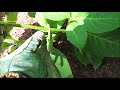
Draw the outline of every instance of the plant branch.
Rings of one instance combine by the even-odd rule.
[[[9,21],[5,22],[6,21],[0,21],[0,25],[10,26],[17,27],[29,28],[32,29],[41,30],[45,32],[46,32],[50,29],[46,28],[40,26],[36,26],[24,24],[17,24],[14,22]],[[51,33],[58,33],[59,32],[66,33],[66,30],[64,29],[50,28]]]

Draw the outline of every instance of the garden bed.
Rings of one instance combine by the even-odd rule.
[[[70,64],[73,74],[75,78],[120,78],[120,58],[107,58],[107,57],[103,59],[102,65],[95,71],[92,66],[93,65],[88,65],[87,67],[82,64],[77,60],[72,48],[74,47],[68,42],[65,34],[60,34],[57,42],[55,42],[54,46],[64,53],[66,56]],[[62,41],[64,43],[58,43]]]

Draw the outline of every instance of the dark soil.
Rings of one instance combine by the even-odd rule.
[[[88,65],[87,67],[83,65],[77,60],[73,51],[73,46],[68,42],[65,34],[59,34],[59,36],[57,40],[54,44],[55,47],[57,48],[65,54],[70,64],[73,74],[75,78],[120,78],[120,58],[107,58],[107,57],[103,59],[103,63],[102,64],[98,69],[98,70],[95,71],[91,65]]]

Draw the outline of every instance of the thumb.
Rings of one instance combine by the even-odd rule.
[[[26,41],[24,44],[26,44],[26,48],[24,49],[31,51],[36,51],[37,48],[41,45],[41,41],[42,41],[44,37],[44,33],[40,31],[38,31],[35,33],[28,39]]]
[[[44,33],[40,31],[38,31],[36,32],[22,44],[15,52],[14,50],[14,53],[23,52],[23,51],[32,52],[36,51],[37,48],[41,45],[41,41],[42,41],[44,37]]]

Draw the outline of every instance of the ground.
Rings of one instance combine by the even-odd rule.
[[[109,58],[107,57],[103,59],[103,62],[101,66],[95,71],[92,67],[93,66],[89,65],[87,67],[81,64],[76,58],[72,48],[74,47],[68,42],[65,34],[59,34],[58,40],[54,43],[54,46],[64,53],[66,56],[70,64],[73,74],[75,78],[120,78],[120,58]],[[64,42],[61,42],[62,41]]]

